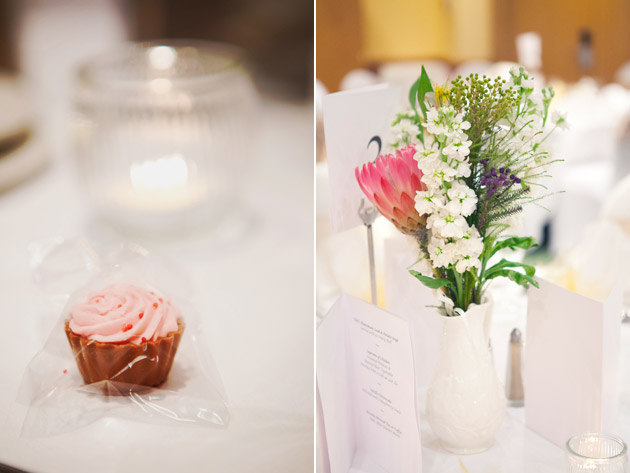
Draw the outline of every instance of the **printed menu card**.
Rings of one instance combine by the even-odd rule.
[[[414,370],[410,328],[408,322],[371,304],[344,294],[338,299],[322,322],[317,332],[317,382],[320,405],[319,420],[325,431],[326,452],[331,473],[379,473],[383,472],[416,473],[421,471],[421,443],[416,410]]]

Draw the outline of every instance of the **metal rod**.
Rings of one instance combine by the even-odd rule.
[[[369,265],[370,275],[371,291],[371,295],[372,303],[376,305],[378,304],[377,295],[376,277],[375,270],[374,246],[373,239],[373,232],[371,224],[367,224],[366,227],[367,231],[368,245]]]
[[[368,245],[369,268],[370,274],[371,294],[372,304],[378,305],[377,294],[374,250],[373,233],[372,224],[378,215],[378,212],[375,207],[366,204],[363,198],[358,213],[367,231]]]

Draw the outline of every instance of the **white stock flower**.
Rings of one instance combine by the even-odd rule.
[[[567,115],[566,112],[554,111],[553,110],[552,117],[552,122],[559,128],[563,130],[567,130],[571,127],[570,126],[566,119]]]
[[[532,93],[529,97],[530,102],[531,100],[531,109],[535,109],[538,114],[541,114],[543,112],[544,108],[543,95],[539,92],[535,92],[537,93]]]
[[[454,247],[455,257],[457,260],[455,268],[457,272],[462,273],[469,269],[474,268],[480,269],[481,264],[479,259],[484,247],[483,241],[479,234],[477,229],[473,226],[466,231],[465,235],[454,243]]]
[[[447,134],[448,128],[444,122],[439,110],[432,106],[427,112],[426,123],[424,124],[428,132],[435,136]]]
[[[438,147],[434,142],[428,143],[428,137],[425,137],[425,142],[424,146],[420,144],[416,146],[416,153],[414,154],[414,158],[418,163],[419,169],[422,169],[422,162],[427,161],[441,159],[441,154]]]
[[[464,120],[464,114],[460,112],[453,117],[452,123],[452,127],[454,131],[458,132],[470,129],[471,125],[469,122]]]
[[[435,189],[424,191],[417,191],[415,199],[415,208],[420,215],[431,214],[445,206],[446,202],[445,196],[441,193],[436,191]]]
[[[443,181],[451,182],[457,173],[457,171],[451,167],[439,157],[433,157],[431,158],[422,159],[419,163],[419,168],[423,174],[422,180],[429,188],[439,186],[441,186]]]
[[[522,80],[521,83],[521,87],[526,90],[532,91],[535,87],[535,80],[533,76],[529,75],[524,75]]]
[[[455,256],[453,243],[448,243],[446,240],[433,235],[428,246],[428,252],[434,267],[438,268],[441,267],[448,267],[454,263],[454,256]]]
[[[464,161],[470,153],[470,147],[472,144],[472,140],[467,140],[466,134],[462,133],[458,133],[450,136],[447,140],[447,146],[444,148],[443,153],[450,158],[454,159],[458,161]]]
[[[479,258],[474,258],[466,256],[458,260],[455,266],[456,272],[463,273],[469,269],[474,268],[480,269],[481,266]]]
[[[480,237],[476,228],[472,227],[467,230],[462,238],[458,239],[447,239],[433,234],[429,243],[428,248],[429,255],[434,267],[450,267],[455,266],[455,270],[460,273],[463,273],[469,269],[474,268],[480,269],[481,265],[479,257],[483,250],[483,241]]]
[[[484,245],[483,241],[476,227],[472,226],[466,231],[464,236],[459,240],[460,245],[457,250],[460,256],[465,255],[471,256],[477,258],[482,254]]]
[[[476,210],[477,198],[474,191],[465,184],[457,182],[455,182],[447,192],[449,200],[448,204],[446,205],[446,209],[453,214],[459,214],[465,217],[469,216]]]
[[[415,143],[420,141],[417,137],[420,132],[419,126],[409,119],[402,118],[397,124],[392,126],[391,130],[392,136],[392,142],[404,146]]]
[[[510,76],[510,80],[514,83],[514,79],[519,77],[520,75],[520,66],[512,66],[509,71]]]
[[[460,123],[459,130],[467,130],[471,128],[471,126],[470,122],[466,121],[463,121]]]
[[[428,217],[427,222],[427,228],[431,229],[439,235],[445,238],[460,238],[464,236],[469,227],[465,219],[460,215],[451,213],[444,209],[439,209]]]
[[[470,163],[466,160],[467,161],[460,162],[456,162],[454,167],[455,171],[455,177],[458,178],[466,178],[470,176],[471,172],[471,167]]]
[[[438,108],[434,107],[430,107],[427,111],[427,116],[426,118],[427,124],[439,124],[441,119],[439,115]]]

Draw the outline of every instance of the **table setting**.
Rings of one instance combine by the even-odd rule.
[[[325,133],[326,161],[317,165],[317,180],[327,196],[318,199],[318,246],[317,341],[318,435],[318,472],[626,471],[629,433],[628,324],[623,322],[627,302],[625,256],[629,247],[620,195],[627,197],[627,183],[621,181],[614,191],[602,194],[594,206],[574,207],[577,178],[569,155],[580,143],[563,141],[562,133],[572,128],[571,114],[560,108],[570,103],[575,112],[586,87],[570,95],[561,87],[557,98],[552,83],[516,64],[504,75],[473,73],[435,82],[423,67],[417,68],[417,78],[406,91],[385,81],[322,96],[320,113]],[[360,219],[370,206],[380,214],[374,222]],[[552,240],[542,227],[544,221],[551,222]],[[592,176],[594,192],[606,183]],[[626,98],[627,92],[608,89],[606,93]],[[528,218],[529,207],[545,217]],[[628,113],[619,102],[619,114]]]
[[[66,146],[70,156],[50,156],[51,149],[37,154],[38,162],[49,163],[38,172],[26,173],[0,196],[0,213],[5,223],[1,245],[2,330],[13,334],[3,346],[3,388],[0,400],[0,468],[44,472],[91,471],[311,471],[313,462],[312,218],[312,164],[307,150],[312,138],[312,106],[307,102],[289,102],[261,96],[253,83],[244,51],[228,44],[183,40],[116,44],[107,51],[87,57],[77,68],[69,101],[71,109]]]

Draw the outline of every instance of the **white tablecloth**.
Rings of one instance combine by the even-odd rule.
[[[461,473],[465,471],[472,473],[560,473],[564,471],[565,451],[529,429],[525,425],[525,407],[508,407],[501,428],[497,434],[495,444],[488,450],[479,454],[458,456],[444,450],[433,433],[424,415],[426,402],[426,386],[417,385],[417,389],[422,445],[422,473]],[[497,280],[492,289],[494,308],[491,335],[495,365],[500,379],[505,382],[510,332],[516,327],[525,332],[527,306],[527,296],[523,289],[508,280]],[[618,420],[611,433],[619,436],[630,444],[630,323],[624,323],[621,328],[620,403]],[[320,473],[324,472],[323,463],[319,462],[316,469]],[[318,458],[321,458],[321,443],[318,447]],[[464,471],[460,465],[460,460],[464,467]]]
[[[245,206],[234,209],[239,225],[232,231],[218,230],[210,234],[188,236],[177,241],[135,240],[148,248],[175,260],[189,272],[199,292],[193,303],[205,317],[206,340],[223,380],[229,399],[232,422],[227,429],[161,427],[105,418],[87,427],[58,436],[36,439],[19,437],[26,408],[14,402],[24,368],[42,344],[54,320],[45,319],[36,306],[29,270],[29,242],[57,236],[83,236],[96,243],[112,243],[120,236],[92,217],[77,186],[70,161],[58,161],[40,176],[0,196],[0,331],[3,335],[0,350],[0,462],[36,472],[118,472],[122,471],[185,472],[310,472],[313,468],[313,195],[312,105],[275,104],[266,102],[258,119],[263,128],[248,157],[257,173],[254,180],[236,184],[233,193],[244,196]]]

